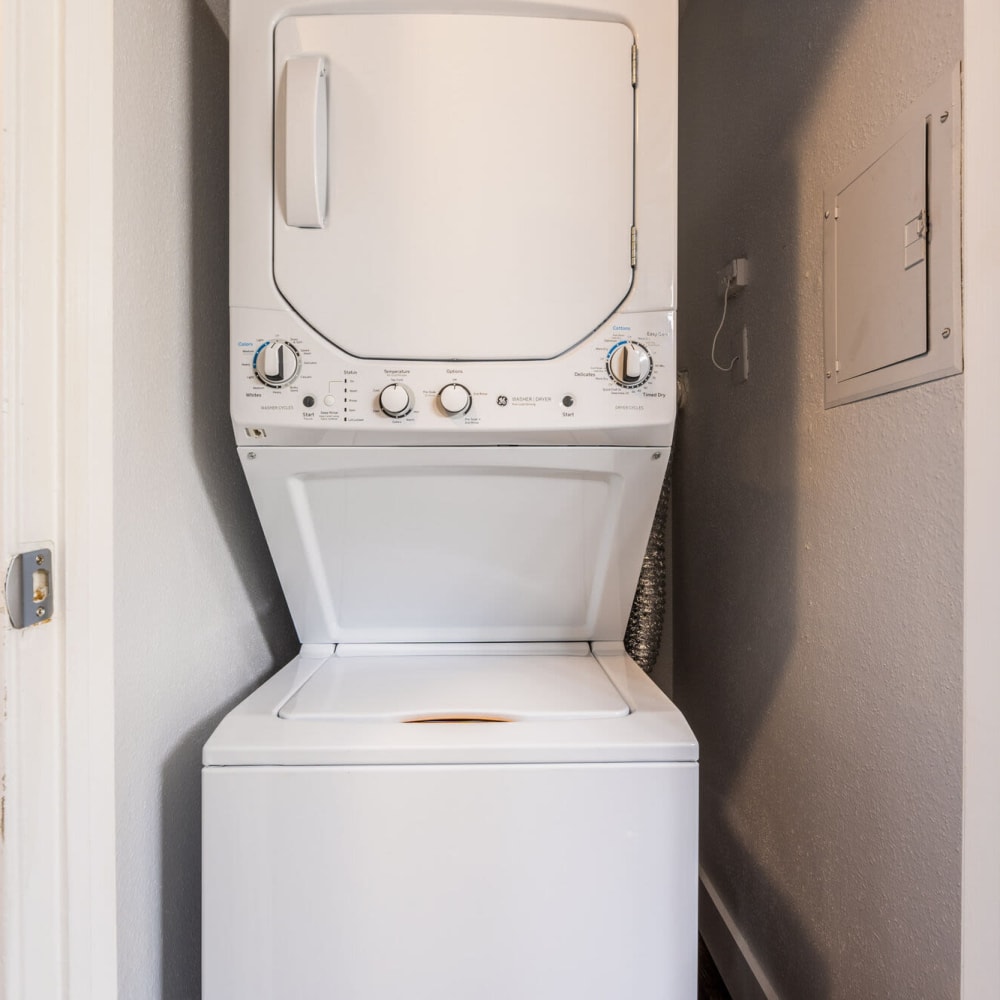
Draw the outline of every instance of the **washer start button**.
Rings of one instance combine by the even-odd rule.
[[[571,395],[565,395],[562,399],[562,404],[564,408],[569,409],[574,405],[575,401],[574,397]]]

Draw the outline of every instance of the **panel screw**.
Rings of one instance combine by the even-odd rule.
[[[40,555],[36,555],[35,559],[36,565],[42,565],[44,562],[44,556]]]
[[[949,116],[949,112],[947,111],[940,116],[940,123],[944,123],[948,120]]]
[[[830,216],[830,212],[831,211],[827,210],[824,213],[824,218],[828,219]]]
[[[41,618],[45,616],[46,612],[44,607],[37,608],[35,613],[37,618]]]
[[[255,452],[251,451],[252,452],[248,452],[247,456],[248,460],[253,460],[257,457]]]
[[[832,373],[828,370],[825,374],[826,379],[831,379],[832,377]]]
[[[651,460],[655,461],[660,459],[662,457],[662,453],[660,451],[656,451],[651,455]]]
[[[946,327],[942,332],[941,336],[945,339],[949,338],[951,334],[951,329]]]

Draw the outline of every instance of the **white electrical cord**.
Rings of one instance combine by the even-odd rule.
[[[713,338],[711,352],[711,359],[715,368],[723,372],[731,372],[734,366],[738,356],[733,357],[728,367],[721,366],[716,360],[715,355],[718,337],[723,327],[726,316],[729,295],[735,277],[730,277],[727,281],[724,297],[724,302],[722,316],[718,327]]]

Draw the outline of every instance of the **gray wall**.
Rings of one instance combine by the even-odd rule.
[[[959,989],[959,909],[961,789],[962,377],[956,377],[836,409],[823,410],[822,305],[822,196],[826,182],[960,57],[960,0],[744,0],[696,0],[682,21],[680,81],[680,366],[690,371],[691,395],[679,426],[674,474],[675,698],[692,723],[702,747],[702,865],[780,998],[957,997]],[[711,367],[708,348],[721,311],[714,275],[728,258],[749,256],[753,284],[732,306],[727,329],[750,324],[750,383],[739,387]]]
[[[235,454],[228,416],[227,329],[227,42],[219,24],[202,1],[119,0],[115,7],[114,371],[115,439],[115,617],[119,995],[125,1000],[187,1000],[200,995],[200,747],[220,717],[268,673],[293,655],[297,645]]]

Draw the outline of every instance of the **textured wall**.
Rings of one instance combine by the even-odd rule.
[[[119,981],[122,1000],[192,1000],[200,995],[200,748],[221,715],[296,649],[294,636],[236,458],[228,419],[227,338],[227,44],[220,25],[202,1],[119,0],[115,6],[115,299],[114,303],[116,672]]]
[[[679,428],[674,474],[675,698],[690,720],[702,746],[702,863],[781,998],[957,997],[959,977],[959,866],[961,793],[962,377],[956,377],[829,411],[823,409],[822,306],[822,186],[960,57],[960,0],[745,0],[697,0],[682,22],[680,81],[680,366],[690,371],[691,394]],[[752,287],[732,304],[728,330],[750,324],[751,378],[740,388],[709,365],[709,344],[720,314],[714,272],[738,254],[751,258]]]

